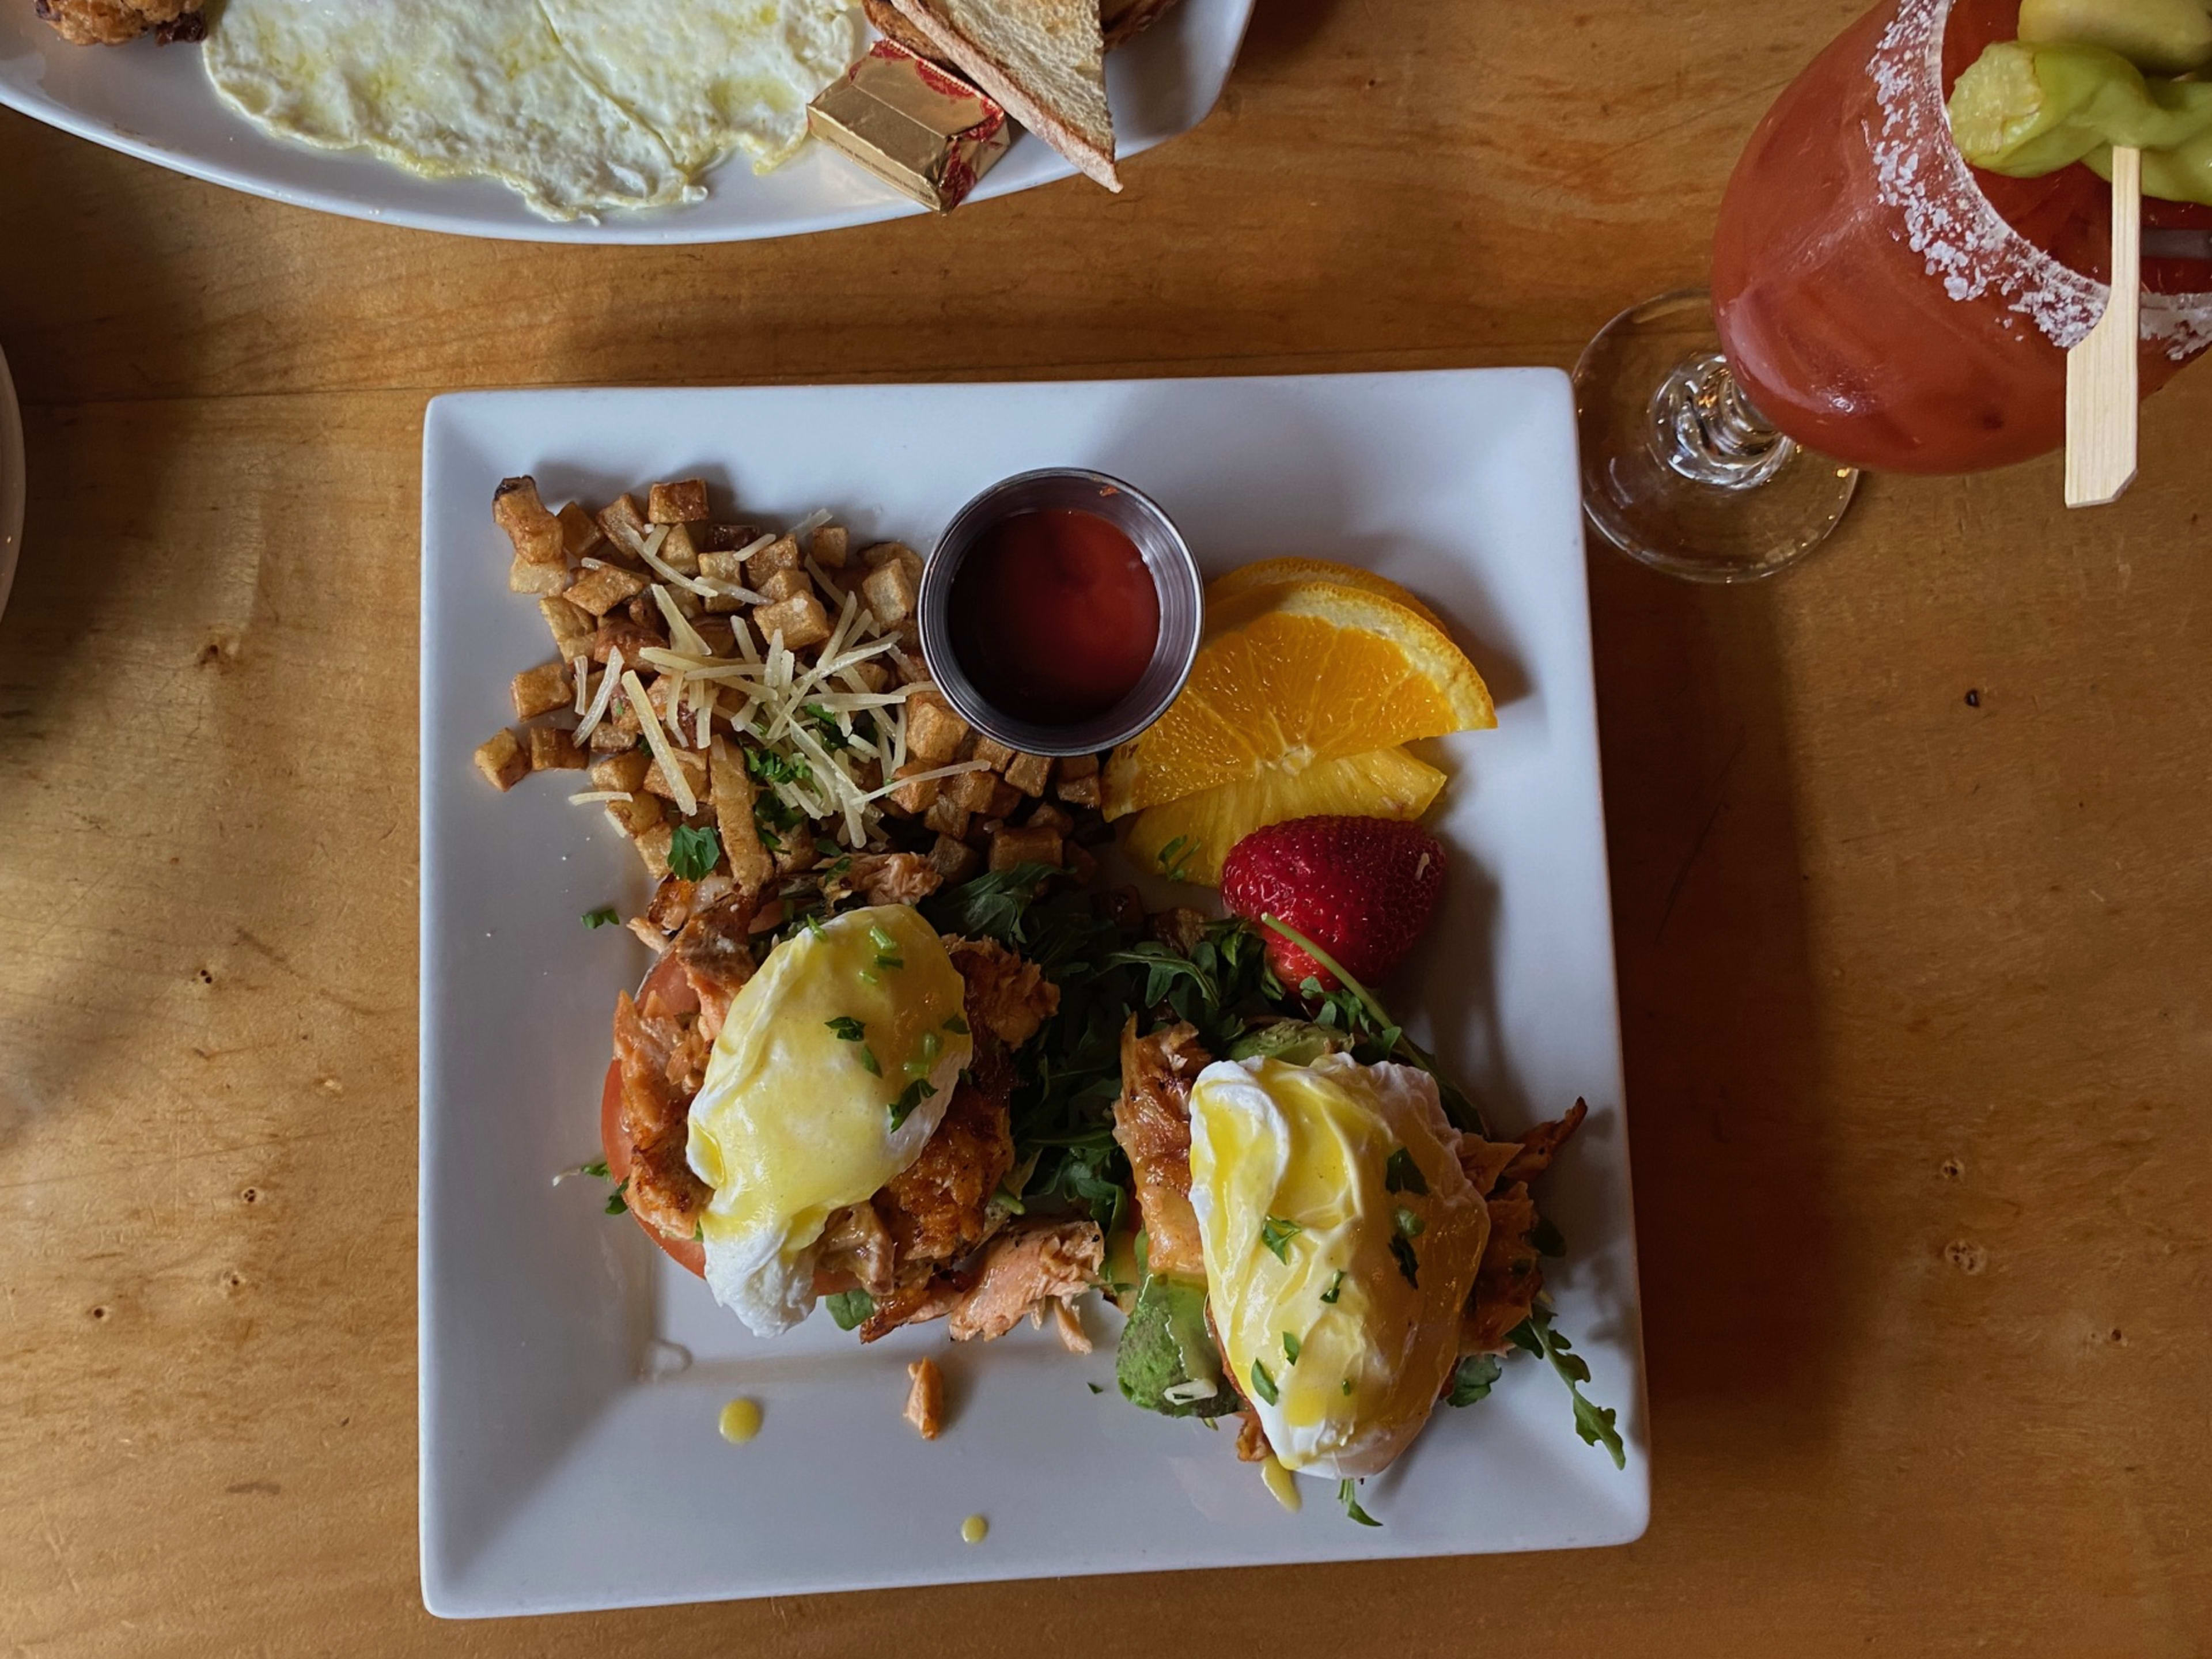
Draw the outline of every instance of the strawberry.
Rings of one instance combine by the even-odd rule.
[[[1415,823],[1374,817],[1322,816],[1295,819],[1262,828],[1239,840],[1224,863],[1221,890],[1231,910],[1255,923],[1270,914],[1302,933],[1364,985],[1376,984],[1409,951],[1434,914],[1441,892],[1444,857],[1440,842]],[[1296,988],[1311,976],[1326,990],[1337,988],[1337,978],[1303,949],[1271,929],[1265,929],[1269,964],[1285,987]]]

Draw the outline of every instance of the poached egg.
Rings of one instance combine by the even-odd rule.
[[[1212,1063],[1199,1074],[1190,1095],[1192,1193],[1216,1327],[1237,1384],[1253,1402],[1281,1466],[1340,1479],[1370,1476],[1389,1465],[1421,1431],[1456,1359],[1461,1319],[1489,1232],[1488,1211],[1457,1163],[1456,1139],[1428,1073],[1396,1064],[1364,1065],[1340,1054],[1300,1066],[1270,1058]]]
[[[965,984],[937,933],[911,906],[884,906],[847,911],[778,945],[732,1001],[690,1113],[687,1162],[714,1192],[701,1224],[707,1284],[755,1334],[772,1337],[803,1320],[815,1305],[814,1273],[824,1224],[834,1212],[866,1200],[913,1163],[941,1120],[973,1047],[963,1014]]]

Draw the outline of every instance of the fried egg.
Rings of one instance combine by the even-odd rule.
[[[664,205],[700,199],[699,174],[739,147],[762,172],[787,158],[805,138],[805,106],[860,51],[859,19],[845,0],[227,0],[211,29],[202,56],[220,96],[271,133],[321,148],[363,151],[426,177],[490,176],[507,185],[546,217],[568,221],[605,209]]]
[[[1421,1431],[1455,1363],[1461,1318],[1488,1234],[1488,1211],[1462,1170],[1433,1078],[1414,1068],[1328,1055],[1305,1067],[1268,1058],[1208,1065],[1190,1095],[1192,1194],[1216,1326],[1237,1383],[1256,1407],[1274,1455],[1284,1467],[1340,1479],[1370,1475],[1388,1466]]]
[[[973,1047],[963,1014],[964,983],[939,936],[911,906],[883,906],[846,912],[777,946],[732,1001],[690,1114],[687,1162],[714,1192],[701,1224],[708,1285],[757,1335],[773,1336],[801,1321],[815,1305],[814,1273],[822,1234],[831,1213],[866,1200],[913,1163],[941,1120]]]

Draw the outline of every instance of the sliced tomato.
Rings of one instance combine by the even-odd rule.
[[[611,1061],[603,1089],[601,1131],[603,1149],[611,1179],[618,1184],[628,1179],[632,1161],[629,1139],[622,1132],[622,1094],[619,1061]],[[696,1005],[679,965],[672,957],[664,957],[641,987],[641,997],[658,991],[666,1003],[680,1012],[685,1001]],[[640,1219],[638,1224],[656,1246],[686,1271],[704,1277],[704,1246],[694,1240],[670,1240]]]

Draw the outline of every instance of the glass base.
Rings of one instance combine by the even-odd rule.
[[[1637,306],[1616,317],[1588,346],[1574,374],[1585,512],[1613,545],[1654,568],[1690,580],[1726,583],[1759,579],[1785,568],[1828,537],[1856,490],[1859,471],[1802,447],[1769,426],[1735,382],[1722,355],[1707,292],[1684,289]]]

